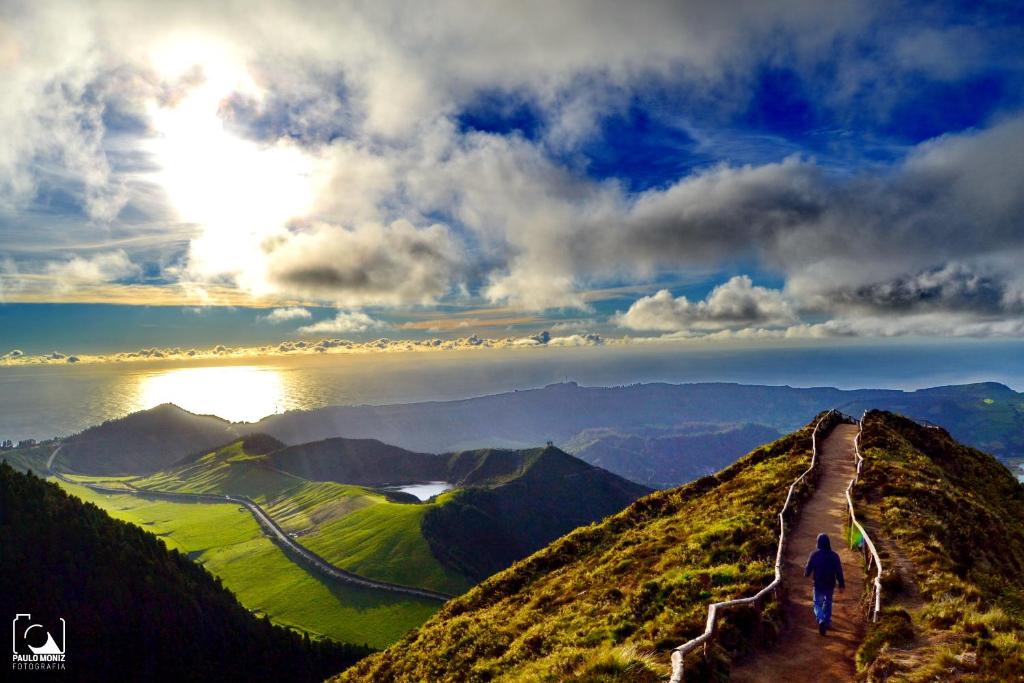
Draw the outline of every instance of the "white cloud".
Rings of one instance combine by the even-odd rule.
[[[756,326],[782,326],[794,323],[797,318],[791,306],[784,298],[780,291],[754,285],[748,276],[735,276],[712,291],[705,300],[693,302],[684,296],[673,297],[669,291],[664,289],[651,296],[643,297],[634,302],[626,312],[615,316],[614,322],[623,327],[636,330],[673,332],[702,331],[748,328]]]
[[[954,80],[985,63],[1000,46],[971,26],[942,31],[913,24],[891,32],[864,3],[793,0],[779,3],[655,2],[638,9],[622,2],[517,2],[498,6],[449,1],[423,5],[273,2],[224,8],[193,0],[158,4],[103,0],[95,2],[23,3],[9,12],[0,39],[0,207],[5,225],[19,225],[39,190],[58,189],[82,210],[45,234],[72,233],[82,252],[61,264],[43,259],[20,272],[49,275],[61,289],[137,275],[136,253],[84,251],[105,238],[158,245],[159,261],[188,287],[236,286],[254,294],[326,302],[342,307],[429,305],[466,294],[525,309],[590,308],[584,290],[610,282],[649,282],[661,274],[750,262],[785,279],[784,295],[732,280],[702,303],[660,292],[636,301],[620,319],[628,328],[660,331],[761,329],[793,324],[797,308],[842,321],[923,312],[971,317],[976,327],[930,328],[996,332],[986,316],[1010,322],[1024,296],[1019,272],[1024,208],[1024,117],[1012,115],[981,130],[945,136],[920,145],[888,172],[838,175],[802,157],[756,165],[722,165],[693,172],[666,186],[635,194],[616,181],[593,181],[569,161],[602,116],[626,111],[638,90],[662,83],[682,86],[714,107],[741,110],[766,59],[805,74],[819,71],[822,58],[836,66],[836,102],[869,92],[881,102],[899,88],[899,70]],[[493,92],[521,99],[537,112],[537,138],[465,132],[454,118],[464,107]],[[39,239],[23,226],[4,235],[1,252]],[[127,206],[150,217],[147,229],[118,225],[117,216]],[[13,267],[0,274],[0,297],[17,285]],[[876,49],[852,50],[867,39]]]
[[[278,308],[273,310],[268,314],[259,318],[271,324],[279,324],[295,320],[310,319],[312,314],[306,309],[301,307],[288,307],[286,308]]]
[[[355,334],[386,327],[386,324],[360,311],[340,312],[333,318],[321,321],[299,328],[298,332],[305,335],[326,334]]]
[[[100,284],[138,275],[142,270],[129,259],[124,249],[98,254],[90,258],[77,256],[66,261],[50,263],[46,270],[58,290],[67,291],[79,286]]]

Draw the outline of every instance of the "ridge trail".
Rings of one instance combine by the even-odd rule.
[[[866,577],[861,554],[848,547],[846,525],[848,514],[845,491],[856,471],[854,441],[858,431],[858,425],[838,424],[821,444],[818,482],[812,497],[806,502],[790,534],[784,557],[783,579],[788,593],[784,607],[786,623],[777,647],[769,651],[761,651],[732,669],[730,680],[746,683],[772,681],[828,683],[853,681],[855,677],[855,653],[864,636],[865,619],[861,606]],[[815,549],[817,535],[823,532],[830,536],[833,548],[841,556],[847,589],[843,594],[836,589],[832,615],[832,627],[824,638],[819,634],[812,610],[812,591],[810,579],[803,577],[803,571],[809,554]]]

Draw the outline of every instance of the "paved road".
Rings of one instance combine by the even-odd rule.
[[[63,444],[59,444],[54,450],[48,459],[46,465],[49,472],[53,474],[53,463],[55,458],[63,446]]]
[[[202,502],[219,504],[232,503],[244,506],[255,518],[264,532],[280,545],[285,546],[295,560],[312,570],[336,580],[366,588],[381,590],[445,602],[454,596],[439,592],[370,579],[339,568],[294,540],[256,503],[248,498],[240,496],[182,493],[132,487],[131,490],[113,488],[91,483],[71,480],[59,473],[52,470],[52,463],[59,450],[59,445],[47,462],[47,466],[53,476],[69,484],[82,486],[101,493],[120,495],[132,495],[187,503]]]
[[[860,604],[866,578],[861,554],[848,548],[845,538],[845,525],[848,515],[845,491],[856,470],[853,440],[858,430],[857,425],[839,424],[822,443],[819,479],[814,494],[804,507],[792,532],[785,554],[784,583],[788,588],[788,598],[785,605],[787,628],[781,635],[778,647],[770,652],[762,652],[732,670],[730,680],[746,682],[774,681],[828,683],[855,680],[855,653],[864,635],[865,619]],[[824,638],[818,632],[811,606],[811,583],[802,574],[808,556],[815,548],[817,534],[827,532],[842,561],[846,582],[846,593],[836,591],[833,609],[833,627]]]

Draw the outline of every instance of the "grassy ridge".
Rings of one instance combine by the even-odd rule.
[[[944,430],[929,429],[888,413],[870,412],[865,420],[862,447],[866,466],[856,494],[878,539],[885,569],[884,616],[869,633],[857,656],[864,678],[920,682],[933,680],[982,681],[1024,680],[1024,489],[1004,466],[989,455],[956,443]]]
[[[291,626],[346,642],[366,643],[375,647],[385,647],[411,628],[426,620],[437,608],[436,602],[363,589],[336,582],[329,583],[311,575],[293,562],[263,534],[249,512],[235,505],[153,501],[132,495],[105,495],[86,488],[61,483],[69,492],[104,509],[113,517],[136,524],[160,537],[167,545],[189,555],[221,579],[247,608],[266,614],[277,623]]]
[[[810,427],[757,450],[716,475],[676,489],[658,492],[643,498],[603,522],[580,528],[448,603],[431,620],[386,651],[365,660],[336,679],[350,683],[388,680],[405,681],[662,681],[668,676],[668,650],[703,631],[708,603],[751,593],[771,581],[777,537],[776,520],[770,511],[780,509],[789,483],[810,464]],[[726,675],[730,656],[752,645],[753,614],[737,610],[724,619],[716,657],[703,669],[694,662],[693,675]],[[770,626],[778,617],[772,608],[766,614]]]

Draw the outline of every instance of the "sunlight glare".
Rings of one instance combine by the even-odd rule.
[[[203,233],[191,243],[189,268],[200,277],[236,276],[244,287],[260,289],[263,241],[283,231],[289,220],[309,214],[315,199],[319,160],[286,140],[268,144],[240,138],[226,128],[222,108],[229,95],[238,94],[259,100],[262,94],[242,62],[225,47],[192,36],[156,48],[151,60],[160,77],[183,88],[182,96],[149,103],[149,117],[156,135],[148,145],[159,166],[156,179],[183,220],[200,225]],[[192,81],[182,81],[192,69],[198,69]]]
[[[263,417],[283,410],[283,384],[280,371],[274,368],[246,366],[204,367],[176,369],[144,375],[140,379],[137,410],[148,409],[164,403],[172,403],[195,414],[212,414],[231,421],[256,421]]]

